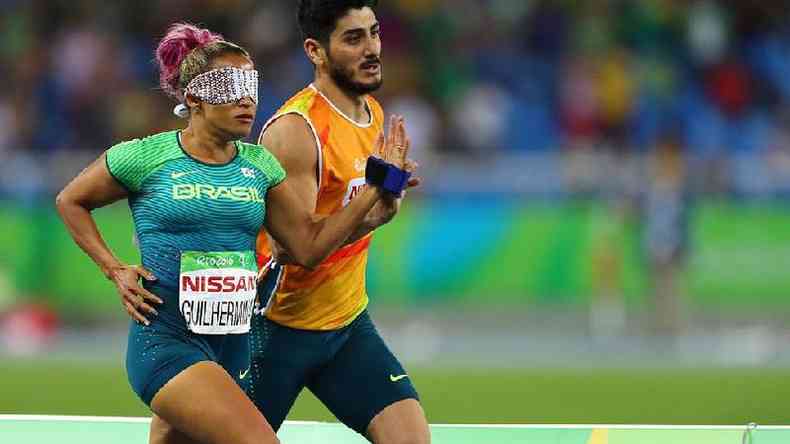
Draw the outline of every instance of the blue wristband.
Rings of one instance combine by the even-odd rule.
[[[397,197],[401,197],[403,191],[407,186],[411,173],[405,171],[377,157],[369,156],[366,167],[366,182],[370,185],[377,186]]]

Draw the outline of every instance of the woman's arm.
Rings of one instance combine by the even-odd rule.
[[[99,267],[104,275],[109,278],[112,268],[120,266],[120,262],[109,249],[102,238],[92,217],[91,211],[127,197],[127,192],[108,172],[105,163],[105,153],[76,177],[59,193],[56,199],[56,206],[61,217],[75,242],[88,254]]]
[[[119,261],[106,244],[99,232],[91,213],[93,209],[99,208],[127,197],[129,193],[110,174],[107,168],[105,158],[106,154],[103,154],[67,185],[56,197],[56,207],[70,234],[79,247],[89,255],[106,277],[114,282],[121,296],[123,305],[134,319],[147,324],[148,322],[138,310],[142,310],[148,313],[156,314],[156,310],[145,302],[146,300],[161,303],[160,299],[138,285],[138,277],[141,276],[149,280],[155,279],[153,274],[141,267],[125,265]]]

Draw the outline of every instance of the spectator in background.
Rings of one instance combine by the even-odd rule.
[[[587,145],[595,155],[602,145],[644,151],[655,146],[657,131],[634,126],[644,115],[646,102],[656,100],[640,71],[652,70],[657,60],[677,73],[669,99],[650,109],[654,123],[673,114],[691,128],[711,127],[703,144],[695,138],[702,132],[685,132],[680,142],[691,147],[691,153],[706,152],[743,126],[742,121],[716,121],[722,106],[729,113],[748,111],[756,72],[762,85],[779,93],[776,103],[759,103],[767,125],[778,124],[772,112],[790,97],[782,48],[790,44],[790,36],[781,30],[783,12],[756,5],[727,5],[715,0],[680,2],[649,0],[642,2],[596,1],[572,8],[570,3],[544,0],[534,2],[428,1],[399,0],[382,6],[381,18],[397,67],[404,66],[406,76],[394,75],[384,95],[387,102],[428,103],[439,117],[435,124],[436,152],[475,156],[483,148],[487,154],[538,150],[556,153],[563,148]],[[202,22],[223,31],[238,29],[240,39],[249,42],[255,56],[267,58],[276,69],[265,76],[267,92],[261,115],[270,115],[288,93],[310,79],[311,69],[294,50],[299,37],[283,23],[293,14],[293,6],[279,2],[182,0],[175,2],[136,2],[122,12],[108,3],[89,0],[68,3],[34,0],[4,5],[0,62],[12,69],[1,75],[15,86],[8,98],[16,114],[40,116],[35,132],[24,124],[34,119],[16,119],[11,129],[19,142],[13,150],[76,151],[175,126],[176,122],[161,111],[165,108],[162,98],[146,87],[154,74],[149,58],[152,42],[147,37],[188,9],[191,21]],[[110,84],[121,93],[110,103],[83,86],[95,82]],[[475,119],[483,135],[456,137],[460,120]],[[121,62],[113,67],[95,61],[109,56]],[[684,93],[696,97],[693,102],[678,100]],[[398,99],[398,90],[408,90],[410,98]],[[720,146],[726,155],[734,147]],[[752,48],[744,58],[743,46]],[[407,82],[416,88],[401,88]],[[485,114],[498,109],[496,116]]]
[[[690,205],[686,181],[687,172],[685,155],[676,133],[665,133],[655,150],[648,158],[648,172],[642,206],[644,249],[646,253],[652,281],[653,305],[650,311],[652,318],[652,327],[656,333],[672,335],[680,333],[683,328],[683,313],[679,282],[689,244],[689,219]]]

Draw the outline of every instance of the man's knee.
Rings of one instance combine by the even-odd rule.
[[[429,426],[422,408],[415,399],[406,399],[395,403],[387,407],[372,420],[368,430],[368,439],[375,444],[430,444],[431,440]]]
[[[404,432],[398,436],[390,436],[379,441],[374,441],[374,444],[430,444],[430,434],[423,432],[414,431],[410,432]]]
[[[430,444],[431,441],[429,432],[417,431],[402,431],[398,434],[391,434],[387,436],[383,436],[376,438],[371,438],[371,441],[375,444]]]

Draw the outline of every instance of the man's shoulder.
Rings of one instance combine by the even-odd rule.
[[[322,120],[316,116],[320,115],[320,108],[326,106],[315,88],[311,84],[298,92],[286,101],[264,125],[259,136],[258,143],[262,142],[264,135],[272,136],[281,134],[288,137],[292,131],[301,132],[305,131],[308,134],[315,131],[316,124]]]
[[[367,100],[369,105],[373,108],[375,108],[375,110],[382,111],[382,107],[379,101],[372,95],[368,94],[366,97]]]
[[[366,99],[371,112],[372,113],[373,121],[376,122],[383,127],[384,119],[384,114],[383,107],[375,97],[369,94]]]
[[[278,138],[290,139],[294,137],[299,138],[303,136],[311,136],[311,123],[306,116],[294,112],[277,115],[264,129],[261,134],[261,139],[265,136],[274,136]]]
[[[323,98],[316,88],[311,84],[296,93],[287,100],[285,102],[276,113],[275,116],[291,113],[299,113],[307,115],[308,114],[317,107],[321,107],[325,106]]]
[[[288,113],[280,116],[264,128],[259,139],[259,144],[264,146],[274,154],[287,167],[292,167],[295,161],[304,161],[311,158],[311,153],[315,153],[316,147],[320,142],[311,123],[300,115],[295,113]]]

